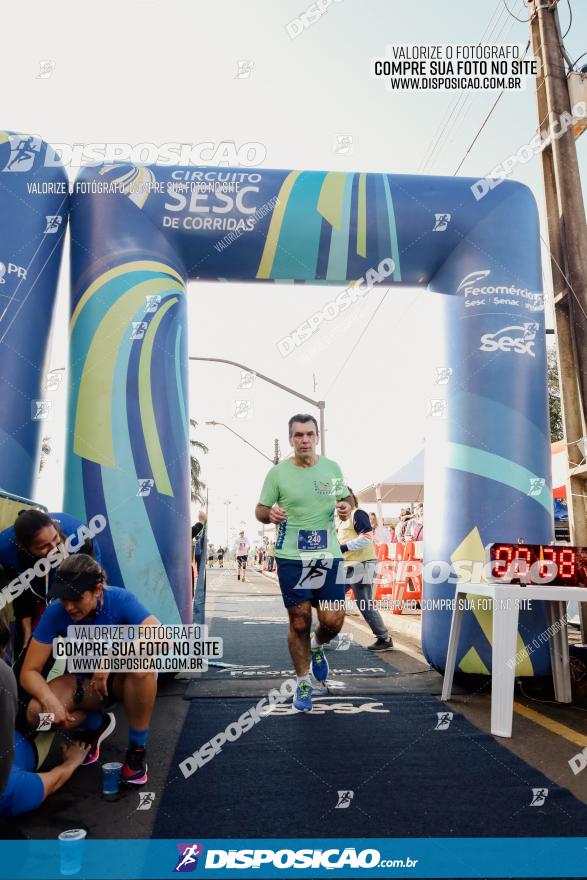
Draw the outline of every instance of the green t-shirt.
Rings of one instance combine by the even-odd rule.
[[[287,520],[279,525],[275,545],[275,557],[285,559],[337,558],[342,556],[336,535],[334,516],[336,502],[348,496],[349,492],[338,463],[319,455],[317,463],[310,467],[298,467],[289,459],[285,459],[268,472],[260,496],[259,503],[268,507],[278,504],[287,514]]]

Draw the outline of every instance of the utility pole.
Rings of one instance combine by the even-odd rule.
[[[555,312],[557,353],[564,429],[568,456],[568,470],[567,492],[571,540],[575,545],[587,546],[587,509],[585,504],[587,468],[585,461],[585,414],[587,410],[587,231],[577,157],[572,126],[559,136],[563,114],[571,115],[570,103],[556,2],[545,0],[532,0],[528,5],[533,53],[538,60],[537,97],[539,130],[547,129],[551,133],[541,154],[545,193]],[[582,640],[587,640],[587,610],[580,604]]]

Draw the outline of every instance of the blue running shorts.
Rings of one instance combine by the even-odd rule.
[[[342,559],[320,559],[302,560],[277,558],[277,575],[285,607],[290,607],[309,601],[315,606],[322,602],[332,603],[334,610],[344,608],[345,598],[345,573]]]

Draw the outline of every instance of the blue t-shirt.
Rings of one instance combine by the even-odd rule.
[[[103,590],[104,601],[101,609],[90,619],[79,621],[74,621],[67,612],[59,600],[54,600],[47,608],[40,619],[34,632],[34,639],[44,644],[50,645],[57,636],[67,636],[67,626],[98,625],[117,625],[121,624],[138,625],[151,614],[134,595],[125,589],[109,586]]]

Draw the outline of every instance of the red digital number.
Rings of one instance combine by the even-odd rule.
[[[497,578],[503,578],[507,575],[513,556],[513,549],[512,545],[494,545],[492,549],[493,560],[496,564],[492,567],[492,577]]]
[[[559,553],[559,567],[558,576],[563,580],[569,580],[574,579],[575,575],[576,567],[575,559],[576,560],[575,550],[570,548],[562,548]]]
[[[543,562],[539,569],[539,579],[544,580],[548,578],[550,582],[556,582],[556,578],[558,571],[556,556],[556,548],[549,546],[544,546],[542,549]]]
[[[530,570],[532,563],[532,553],[530,547],[523,545],[516,545],[514,548],[514,557],[512,561],[512,567],[511,574],[512,578],[520,579],[527,584],[530,576]]]

